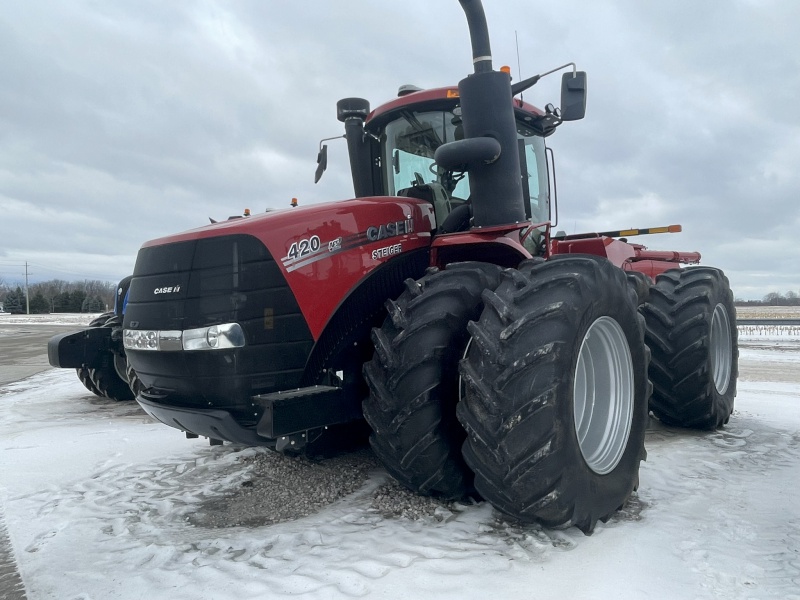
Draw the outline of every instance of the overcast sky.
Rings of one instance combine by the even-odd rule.
[[[318,185],[312,184],[319,139],[343,133],[334,113],[336,100],[350,96],[367,97],[374,107],[393,98],[400,84],[434,87],[456,83],[471,70],[471,54],[465,16],[456,0],[338,0],[213,2],[30,0],[0,5],[0,280],[22,282],[26,260],[33,282],[55,278],[117,280],[131,273],[139,246],[148,239],[196,227],[213,218],[288,206],[292,196],[305,205],[352,196],[345,143],[331,143],[328,170]],[[589,76],[587,118],[563,125],[548,141],[556,156],[561,225],[568,233],[682,223],[685,233],[636,238],[653,249],[700,250],[704,263],[724,269],[738,298],[759,298],[771,291],[800,291],[800,3],[796,0],[596,0],[484,0],[496,66],[510,64],[517,79],[516,30],[523,78],[573,60]],[[534,104],[558,103],[559,76],[551,76],[524,94]]]

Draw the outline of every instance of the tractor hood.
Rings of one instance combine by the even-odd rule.
[[[388,261],[415,250],[429,247],[436,224],[432,204],[421,200],[401,197],[367,197],[273,212],[221,222],[147,242],[142,247],[137,258],[130,297],[145,303],[213,296],[219,282],[219,294],[226,296],[236,292],[262,255],[274,265],[275,277],[285,281],[305,318],[313,338],[317,338],[342,298],[373,270]],[[182,317],[158,324],[158,328],[181,329],[207,324],[185,322],[185,312],[177,311]]]

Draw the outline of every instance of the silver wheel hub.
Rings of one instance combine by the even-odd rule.
[[[713,312],[709,343],[711,374],[716,389],[719,394],[725,394],[729,386],[732,369],[732,340],[729,317],[726,308],[721,304],[717,304]]]
[[[630,348],[621,327],[617,321],[609,317],[599,317],[588,329],[581,343],[576,366],[573,396],[573,412],[577,437],[582,456],[591,470],[600,475],[610,473],[622,459],[630,433],[634,402],[634,375]]]

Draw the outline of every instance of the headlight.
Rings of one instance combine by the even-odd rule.
[[[232,324],[216,325],[208,327],[187,330],[182,333],[183,350],[202,350],[225,349],[240,347],[245,346],[245,339],[243,331],[241,327],[237,322]]]
[[[225,349],[241,347],[245,346],[245,335],[239,323],[231,323],[181,331],[177,330],[160,331],[156,330],[125,330],[123,340],[125,349],[137,350],[172,351],[188,350],[186,351]]]

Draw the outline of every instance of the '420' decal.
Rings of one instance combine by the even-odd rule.
[[[290,260],[296,259],[318,251],[321,246],[320,238],[316,234],[307,239],[302,239],[293,243],[290,247],[286,258]]]

